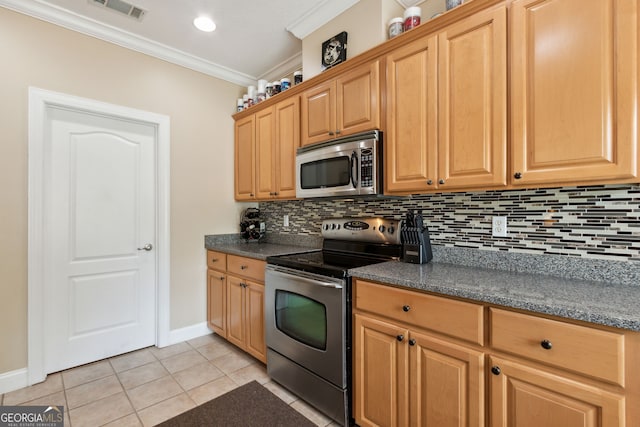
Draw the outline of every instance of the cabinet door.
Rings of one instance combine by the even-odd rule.
[[[246,280],[228,274],[227,279],[227,340],[232,343],[241,348],[245,349],[245,327],[244,320],[245,294],[244,289],[246,285]]]
[[[380,65],[379,61],[374,61],[346,73],[336,79],[336,116],[337,134],[343,136],[380,128],[380,90],[379,71]]]
[[[247,282],[247,286],[244,291],[245,293],[245,311],[246,315],[245,320],[246,331],[245,335],[246,339],[246,351],[266,364],[265,322],[264,321],[265,316],[264,309],[264,285],[252,282]]]
[[[276,160],[275,155],[277,142],[275,132],[275,123],[274,106],[260,111],[255,114],[255,140],[256,162],[256,197],[259,199],[268,199],[275,195],[275,186]]]
[[[301,122],[302,136],[301,143],[303,146],[319,142],[322,142],[334,137],[336,129],[335,108],[335,81],[331,80],[305,91],[302,95],[301,116]]]
[[[586,183],[613,179],[628,180],[637,176],[638,159],[636,126],[638,119],[637,59],[638,55],[637,26],[638,2],[634,0],[518,0],[512,4],[511,46],[513,173],[513,185],[526,185],[538,183]]]
[[[411,331],[410,340],[411,426],[420,426],[459,427],[457,426],[478,427],[484,426],[484,353],[426,335],[415,333]]]
[[[354,318],[354,367],[353,371],[354,391],[354,416],[357,423],[360,427],[371,426],[407,426],[409,421],[408,347],[407,343],[408,335],[407,329],[355,313]]]
[[[433,189],[436,181],[437,149],[437,36],[430,36],[405,45],[386,56],[386,74],[387,114],[385,138],[385,193],[418,193]]]
[[[255,198],[255,116],[256,115],[252,115],[235,122],[235,181],[235,200],[251,200]]]
[[[276,178],[276,197],[282,199],[295,198],[296,184],[296,176],[295,163],[296,151],[300,144],[300,103],[298,95],[285,100],[275,105],[276,127],[276,164],[275,168]]]
[[[482,188],[506,185],[507,165],[507,20],[506,7],[478,13],[446,28],[439,36],[438,60],[439,64],[439,122],[437,187],[441,190],[469,187]]]
[[[226,275],[219,271],[209,269],[207,273],[208,281],[208,294],[207,298],[208,306],[208,321],[209,325],[214,332],[222,337],[226,338]]]
[[[491,406],[491,427],[505,427],[509,426],[528,427],[618,427],[624,425],[624,396],[608,392],[596,387],[549,373],[533,365],[529,366],[524,364],[495,357],[491,357],[490,363],[492,374],[490,374]]]

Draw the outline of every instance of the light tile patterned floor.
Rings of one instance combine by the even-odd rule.
[[[263,364],[214,334],[160,349],[152,347],[49,375],[45,382],[4,394],[0,396],[0,405],[63,405],[65,409],[65,426],[81,427],[86,426],[152,426],[254,380],[258,381],[292,407],[319,426],[338,426],[328,418],[269,379]]]

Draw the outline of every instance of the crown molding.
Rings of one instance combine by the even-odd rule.
[[[405,8],[416,6],[422,3],[427,0],[396,0],[398,4]]]
[[[214,63],[154,41],[77,14],[62,8],[45,3],[39,0],[0,0],[0,6],[45,21],[142,53],[236,84],[243,86],[254,84],[257,78]]]
[[[316,30],[338,16],[345,11],[360,1],[358,0],[324,0],[299,18],[287,26],[286,30],[290,32],[299,39],[303,39]]]
[[[272,68],[264,73],[258,77],[259,79],[274,80],[279,79],[283,77],[291,74],[297,70],[302,69],[302,53],[300,52]]]

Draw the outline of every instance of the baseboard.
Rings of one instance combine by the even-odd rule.
[[[208,327],[206,321],[204,322],[181,328],[172,330],[169,333],[168,341],[167,345],[171,345],[175,344],[196,338],[213,333]]]
[[[28,384],[28,372],[27,368],[24,368],[6,372],[0,374],[0,394],[7,393],[11,391],[26,387]]]

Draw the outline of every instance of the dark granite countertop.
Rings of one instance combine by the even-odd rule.
[[[237,235],[211,235],[205,237],[205,248],[230,254],[264,260],[269,256],[308,252],[318,250],[318,246],[313,245],[313,242],[300,242],[304,245],[294,245],[285,241],[274,241],[246,242],[237,238]]]
[[[490,252],[434,247],[434,261],[423,265],[410,264],[394,261],[357,268],[349,270],[353,277],[381,282],[398,287],[456,297],[544,314],[636,331],[640,331],[640,286],[636,280],[640,275],[640,267],[634,264],[604,262],[597,260],[583,260],[566,257],[547,257],[494,253]],[[269,256],[313,251],[320,248],[321,240],[305,236],[289,236],[273,235],[267,242],[246,243],[235,234],[205,236],[205,248],[222,252],[264,260]],[[573,275],[568,277],[560,277],[562,273]],[[537,274],[538,270],[549,274]],[[484,268],[487,264],[493,268]]]
[[[410,289],[457,297],[540,313],[636,331],[640,331],[640,286],[627,285],[566,278],[537,274],[505,271],[475,267],[468,267],[436,262],[420,265],[397,262],[387,262],[349,270],[353,277],[377,281]]]

